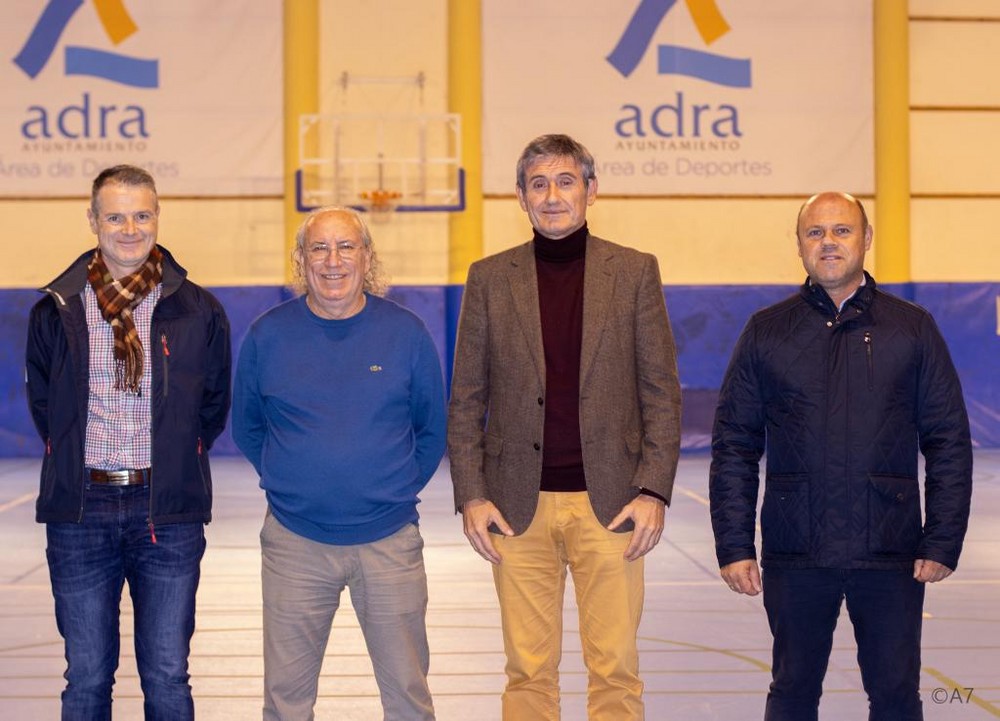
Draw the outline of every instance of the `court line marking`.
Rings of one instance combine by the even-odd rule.
[[[770,665],[750,656],[726,649],[722,649],[705,645],[660,638],[644,636],[639,636],[638,639],[644,641],[672,645],[711,653],[715,653],[739,660],[749,664],[759,670],[770,673],[771,669]]]
[[[674,488],[682,494],[691,499],[706,507],[710,507],[710,503],[709,499],[695,492],[680,486],[675,485]],[[755,529],[757,533],[761,532],[760,522],[755,522]]]
[[[6,503],[0,505],[0,513],[24,504],[34,499],[36,495],[33,491],[32,493],[27,493]]]

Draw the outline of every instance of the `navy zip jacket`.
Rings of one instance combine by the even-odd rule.
[[[766,479],[761,510],[762,565],[787,568],[906,569],[919,557],[956,569],[967,526],[972,486],[972,455],[969,425],[959,380],[944,341],[929,312],[878,289],[867,273],[866,282],[839,312],[823,288],[807,281],[796,296],[753,314],[741,334],[721,388],[713,435],[710,481],[711,513],[719,565],[757,557],[754,539],[761,455],[766,451]],[[922,518],[917,450],[925,458],[924,513]]]
[[[152,425],[150,522],[157,524],[211,521],[212,494],[208,450],[224,428],[230,404],[231,347],[228,321],[220,303],[208,292],[186,279],[186,272],[163,247],[162,296],[153,311],[145,371],[152,373]],[[36,515],[37,522],[81,522],[85,484],[84,451],[88,404],[89,336],[81,293],[87,282],[87,265],[94,253],[90,249],[42,291],[48,294],[31,309],[26,354],[27,393],[32,419],[45,445]]]

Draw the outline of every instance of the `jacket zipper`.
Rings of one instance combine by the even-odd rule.
[[[169,365],[168,361],[170,354],[166,334],[161,332],[161,341],[163,352],[163,396],[165,399],[168,395],[169,386],[168,379],[168,369]]]
[[[873,350],[871,332],[867,330],[864,334],[864,340],[866,351],[867,373],[868,391],[874,391],[874,373]]]
[[[200,435],[197,440],[197,446],[196,450],[198,457],[198,467],[206,497],[209,495],[209,490],[205,475],[203,471],[202,457],[204,450],[203,441]]]
[[[163,394],[164,400],[168,396],[169,382],[169,365],[168,360],[170,353],[168,345],[166,333],[161,331],[160,337],[163,353],[162,357],[163,381]],[[149,490],[149,516],[147,519],[147,523],[150,533],[151,542],[156,545],[157,541],[154,524],[152,520],[153,512],[153,501],[154,497],[152,475],[150,471],[150,476],[148,480]],[[151,443],[152,441],[152,416],[156,413],[152,406],[153,400],[151,397]]]
[[[70,311],[67,310],[68,304],[62,295],[51,287],[47,287],[42,290],[55,299],[58,304],[60,313],[60,320],[68,343],[70,335],[67,328],[68,324],[67,315]],[[84,515],[87,480],[85,468],[80,467],[80,502],[76,523],[82,523]],[[52,456],[52,448],[51,437],[46,438],[46,455]]]

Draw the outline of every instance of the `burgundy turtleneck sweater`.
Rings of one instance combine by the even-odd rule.
[[[580,367],[583,324],[584,268],[588,230],[585,225],[564,239],[555,240],[547,238],[535,231],[534,242],[540,313],[546,372],[545,409],[541,490],[565,492],[587,490],[583,466],[579,412]]]

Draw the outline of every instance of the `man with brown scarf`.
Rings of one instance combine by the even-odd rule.
[[[26,360],[27,392],[33,419],[45,446],[35,520],[46,524],[48,561],[58,628],[65,641],[67,685],[62,695],[62,720],[111,720],[111,692],[120,651],[119,608],[124,582],[128,581],[134,612],[135,656],[145,700],[145,719],[183,721],[195,718],[187,662],[194,626],[195,598],[205,546],[204,525],[211,519],[211,482],[207,452],[224,427],[229,408],[231,354],[228,320],[215,297],[190,281],[168,251],[156,245],[159,209],[154,179],[141,168],[123,165],[106,169],[94,179],[88,218],[98,243],[46,287],[30,315]]]

